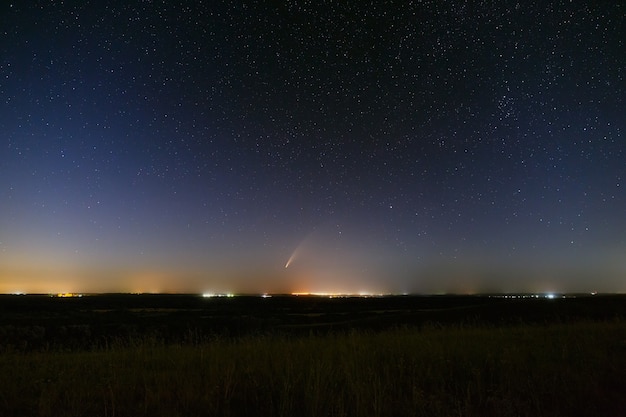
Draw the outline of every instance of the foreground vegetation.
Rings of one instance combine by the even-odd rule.
[[[103,349],[68,353],[60,351],[6,352],[0,357],[0,416],[13,416],[318,416],[551,416],[626,415],[626,321],[612,321],[497,327],[481,326],[428,326],[418,329],[408,327],[377,332],[362,330],[331,334],[300,336],[247,336],[235,339],[198,340],[193,343],[167,344],[148,338],[120,340]]]

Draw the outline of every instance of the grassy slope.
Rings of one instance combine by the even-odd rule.
[[[497,328],[475,327],[449,327],[418,330],[407,328],[376,333],[361,331],[335,335],[294,337],[247,337],[233,341],[221,340],[190,345],[162,345],[149,340],[130,341],[133,346],[121,344],[102,351],[75,353],[51,352],[3,354],[0,358],[0,416],[191,416],[214,415],[235,416],[254,415],[295,416],[549,416],[626,415],[626,322],[615,321]]]

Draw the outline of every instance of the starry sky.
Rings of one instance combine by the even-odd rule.
[[[357,2],[319,1],[86,1],[3,1],[0,14],[0,292],[123,291],[182,292],[389,292],[400,293],[576,291],[626,292],[626,82],[626,8],[622,2],[411,1]]]

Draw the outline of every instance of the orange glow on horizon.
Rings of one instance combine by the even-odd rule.
[[[357,292],[359,293],[347,292],[292,292],[291,295],[294,296],[302,296],[325,297],[332,298],[355,297],[361,297],[365,298],[370,297],[381,297],[390,294],[379,293]]]

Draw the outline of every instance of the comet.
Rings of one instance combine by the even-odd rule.
[[[329,238],[333,236],[332,230],[326,230],[326,232],[320,236],[324,231],[325,230],[315,229],[307,235],[300,242],[291,255],[285,265],[285,268],[288,268],[299,255],[301,252],[306,250],[312,246],[314,247],[321,245],[322,242],[326,242]],[[341,235],[341,231],[338,231],[339,235]]]
[[[289,258],[284,267],[288,268],[298,257],[303,251],[307,251],[311,247],[314,249],[318,247],[324,247],[323,243],[328,242],[329,240],[337,237],[337,231],[340,237],[342,231],[338,231],[339,225],[336,225],[337,229],[334,233],[332,229],[328,229],[327,227],[322,229],[318,228],[314,228],[311,232],[302,239]]]
[[[295,256],[297,252],[297,251],[298,250],[294,251],[290,257],[285,265],[285,268],[288,268],[291,263],[295,257]]]
[[[303,248],[311,238],[311,236],[316,232],[313,232],[308,235],[300,242],[291,255],[285,265],[285,268],[288,268],[290,264],[294,261]]]
[[[299,244],[293,252],[285,265],[285,268],[288,268],[290,264],[294,261],[302,250],[302,249],[306,242],[308,238],[309,237],[307,237]]]

